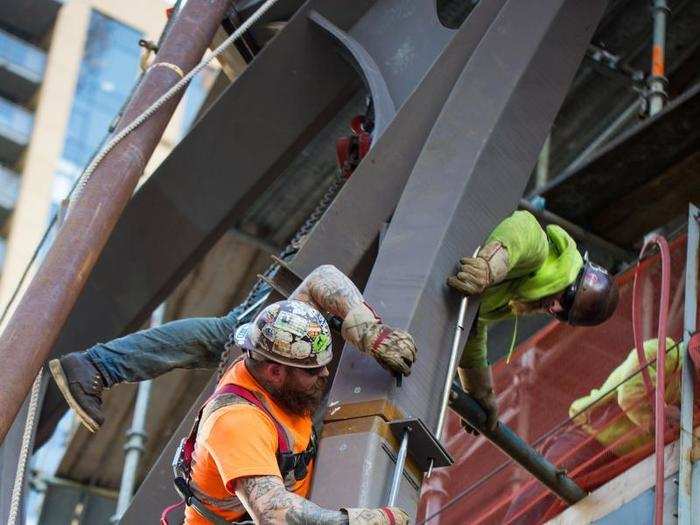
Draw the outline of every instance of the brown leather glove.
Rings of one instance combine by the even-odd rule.
[[[393,372],[399,372],[407,377],[410,373],[410,368],[416,358],[417,351],[412,337],[406,331],[392,328],[382,323],[381,319],[367,303],[362,303],[352,309],[345,318],[341,328],[341,332],[345,340],[351,343],[361,351],[371,355],[385,368]]]
[[[409,525],[409,515],[402,509],[398,507],[384,507],[379,509],[357,508],[340,509],[348,514],[349,521],[349,525]]]
[[[499,242],[492,242],[483,247],[478,253],[476,257],[464,257],[460,259],[459,270],[456,275],[447,278],[447,284],[466,295],[480,294],[488,287],[504,280],[508,272],[508,252]]]
[[[496,396],[493,389],[493,384],[491,368],[489,366],[480,368],[458,368],[458,373],[463,389],[469,393],[471,397],[475,399],[487,414],[486,427],[490,430],[495,430],[498,422],[498,409]],[[462,420],[462,427],[470,434],[479,435],[478,431]]]

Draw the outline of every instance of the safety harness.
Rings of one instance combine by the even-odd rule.
[[[231,522],[225,519],[207,507],[202,500],[195,495],[191,486],[192,460],[197,434],[204,410],[208,403],[223,395],[234,395],[253,405],[268,415],[276,428],[278,443],[276,456],[282,479],[285,480],[289,474],[293,473],[296,481],[304,479],[308,473],[308,464],[316,457],[317,443],[316,431],[312,428],[312,434],[309,443],[304,451],[299,453],[293,453],[284,428],[263,403],[253,392],[239,385],[231,384],[225,384],[216,390],[199,411],[188,437],[182,439],[177,449],[173,460],[174,484],[177,491],[183,499],[180,503],[166,508],[161,515],[161,524],[167,525],[167,514],[175,508],[184,504],[193,508],[201,515],[216,525],[229,525],[233,523],[239,525],[255,524],[246,515],[241,521]]]

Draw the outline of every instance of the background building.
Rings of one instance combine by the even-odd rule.
[[[141,2],[134,0],[71,0],[63,3],[53,0],[3,1],[0,13],[0,309],[6,306],[52,217],[93,154],[103,141],[116,116],[138,79],[143,48],[139,46],[139,39],[157,41],[167,19],[165,1]],[[183,127],[189,125],[203,99],[203,82],[200,77],[193,85],[181,106],[191,106],[186,111],[178,110],[159,145],[146,171],[146,176],[166,156],[183,133]]]

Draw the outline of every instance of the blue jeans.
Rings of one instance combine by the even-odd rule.
[[[86,351],[87,355],[103,375],[107,386],[123,382],[136,382],[153,378],[176,368],[215,368],[230,334],[236,327],[235,310],[223,317],[183,319],[171,322],[158,327],[144,330],[104,343],[97,344]]]
[[[239,318],[246,308],[245,303],[236,307],[223,317],[193,318],[173,321],[154,328],[144,330],[104,343],[99,343],[84,352],[102,374],[108,388],[120,382],[137,382],[154,378],[174,369],[183,368],[216,368],[230,335],[237,327]],[[269,291],[269,286],[265,284],[256,288],[248,304],[254,303]]]
[[[209,368],[216,368],[230,336],[235,330],[242,315],[246,315],[242,322],[251,321],[258,312],[250,309],[258,303],[262,303],[272,288],[263,280],[259,280],[254,286],[243,303],[237,306],[223,317],[193,318],[174,321],[155,328],[146,329],[106,343],[99,343],[84,352],[99,370],[105,381],[107,387],[123,382],[137,382],[154,378],[174,369]],[[279,255],[282,260],[289,261],[296,253],[299,247],[293,242]],[[266,272],[267,277],[273,277],[277,269],[274,264]]]

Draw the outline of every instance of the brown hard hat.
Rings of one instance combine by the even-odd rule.
[[[613,315],[619,300],[619,292],[617,284],[606,269],[586,260],[575,282],[570,285],[565,292],[562,302],[564,311],[555,316],[560,320],[576,326],[593,326],[603,323]]]

